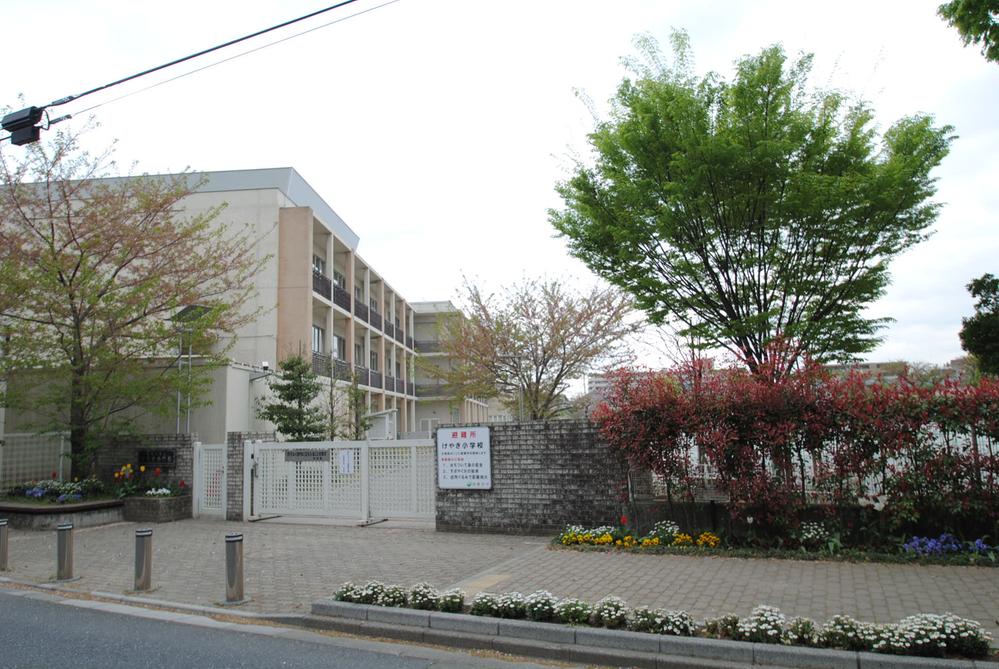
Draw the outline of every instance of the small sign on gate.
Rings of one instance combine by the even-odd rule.
[[[462,427],[460,428],[439,428],[437,434],[438,486],[443,489],[491,489],[491,459],[489,427]]]
[[[285,451],[285,462],[310,462],[317,461],[321,462],[329,459],[329,451],[325,449],[289,449]]]

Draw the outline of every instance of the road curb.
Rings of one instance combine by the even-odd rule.
[[[949,660],[733,641],[673,636],[536,622],[423,611],[341,602],[329,598],[314,602],[308,620],[300,621],[305,625],[352,633],[459,647],[488,649],[540,659],[557,659],[613,666],[659,669],[732,669],[736,667],[757,666],[778,669],[967,669],[999,669],[999,663],[973,660]]]

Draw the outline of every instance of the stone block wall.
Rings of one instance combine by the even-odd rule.
[[[246,520],[243,516],[244,448],[244,442],[257,440],[270,441],[276,440],[275,432],[230,432],[227,436],[226,491],[227,497],[226,520],[241,521]],[[253,494],[251,489],[247,494]]]
[[[562,420],[490,425],[492,490],[436,490],[436,526],[438,530],[524,534],[549,534],[570,523],[587,525],[616,524],[621,514],[627,507],[627,465],[598,435],[595,427],[588,420]]]
[[[99,449],[96,460],[98,477],[106,481],[110,481],[115,470],[130,462],[137,471],[139,451],[145,449],[163,449],[175,451],[175,467],[163,468],[163,479],[169,483],[179,483],[182,479],[188,487],[193,485],[193,444],[197,439],[197,435],[189,434],[148,434],[114,438]]]

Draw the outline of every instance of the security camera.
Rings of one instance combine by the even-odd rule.
[[[262,360],[261,365],[262,370],[267,371],[269,370],[269,362],[267,361],[263,361]]]

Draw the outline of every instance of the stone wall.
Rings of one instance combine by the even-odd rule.
[[[146,449],[161,449],[175,451],[175,465],[171,467],[162,467],[164,481],[170,483],[178,483],[183,480],[188,487],[193,486],[193,443],[198,440],[196,435],[188,434],[149,434],[114,438],[99,449],[96,460],[98,477],[109,482],[113,477],[113,473],[124,464],[131,463],[134,469],[138,470],[139,451]]]
[[[503,424],[490,424],[492,490],[436,490],[436,526],[438,530],[527,534],[549,534],[568,524],[596,525],[616,523],[627,505],[627,464],[599,438],[594,426],[584,419]]]
[[[230,432],[227,436],[227,458],[226,475],[227,499],[226,520],[241,521],[246,520],[243,516],[244,450],[244,442],[257,440],[274,441],[277,436],[272,432]]]

